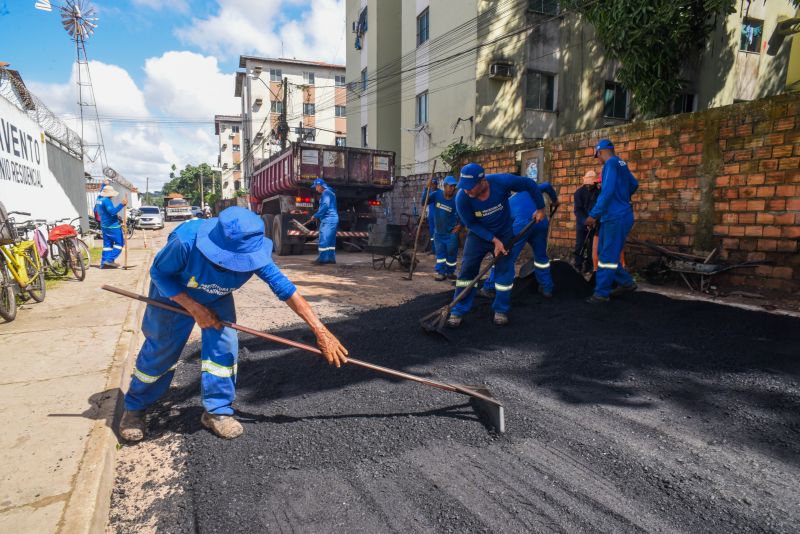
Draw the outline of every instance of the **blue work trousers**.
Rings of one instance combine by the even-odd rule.
[[[545,293],[553,293],[554,285],[550,271],[550,264],[547,252],[547,236],[549,224],[549,219],[545,219],[532,227],[525,239],[521,239],[513,246],[509,256],[512,266],[515,264],[526,243],[530,243],[534,256],[534,273],[540,286]],[[495,290],[494,278],[495,276],[495,268],[490,271],[489,276],[483,284],[483,288],[490,290]],[[515,233],[521,231],[525,225],[513,228]]]
[[[463,253],[461,269],[456,283],[455,296],[459,295],[468,284],[479,274],[481,263],[486,254],[492,253],[494,249],[493,243],[486,241],[470,232],[467,237]],[[506,313],[510,310],[510,299],[514,276],[514,264],[508,255],[499,259],[495,266],[496,273],[494,283],[496,294],[492,307],[495,312]],[[451,314],[457,316],[462,316],[470,310],[474,301],[475,289],[473,286],[464,298],[453,307]]]
[[[125,397],[125,409],[130,410],[144,410],[159,399],[169,388],[180,356],[195,323],[192,317],[148,305],[143,318],[142,329],[145,339],[137,358],[129,389]],[[232,415],[237,367],[238,339],[236,331],[226,326],[219,330],[208,328],[202,330],[201,369],[201,393],[203,406],[208,413],[220,415]],[[206,305],[223,320],[235,323],[235,308],[232,294],[228,294]],[[151,283],[149,297],[175,305],[171,300],[161,297],[156,287]]]
[[[614,283],[620,286],[633,284],[633,277],[620,265],[620,256],[624,248],[627,236],[632,228],[634,221],[633,212],[629,213],[619,218],[602,222],[602,230],[599,234],[598,255],[598,266],[596,280],[595,295],[602,297],[608,297]]]
[[[103,245],[101,260],[101,265],[114,261],[121,253],[125,245],[125,241],[121,226],[117,226],[115,227],[102,227]]]
[[[320,263],[335,263],[336,259],[336,235],[338,224],[338,217],[324,219],[320,222],[318,251],[319,253],[317,260]]]
[[[435,269],[438,274],[446,275],[454,273],[457,263],[457,257],[459,241],[457,234],[453,234],[449,233],[436,233],[434,241],[436,258],[436,264]]]

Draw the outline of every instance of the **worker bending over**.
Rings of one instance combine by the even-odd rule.
[[[511,174],[497,174],[485,175],[484,169],[476,163],[470,163],[462,168],[458,186],[461,190],[456,194],[456,206],[460,219],[469,230],[464,249],[461,270],[456,283],[455,297],[478,275],[481,263],[485,255],[491,251],[497,259],[495,279],[496,293],[493,304],[495,325],[507,325],[510,307],[510,293],[513,286],[514,264],[510,259],[505,244],[511,240],[514,234],[509,204],[510,193],[528,191],[536,207],[532,217],[537,222],[544,218],[544,200],[534,180]],[[474,298],[474,288],[470,288],[467,296],[453,307],[447,323],[452,329],[460,326],[463,316],[471,309]]]
[[[635,290],[637,286],[630,274],[620,264],[620,256],[625,244],[627,236],[635,222],[630,198],[638,188],[638,183],[630,171],[625,161],[616,156],[613,143],[607,139],[601,139],[596,146],[595,157],[599,157],[604,163],[602,174],[602,187],[596,203],[585,222],[589,228],[594,227],[599,220],[603,226],[599,236],[598,253],[598,265],[595,290],[587,302],[596,303],[608,302],[610,295],[616,295]],[[611,289],[615,282],[617,288]]]
[[[200,423],[222,438],[232,439],[242,434],[244,428],[232,417],[237,370],[238,340],[236,331],[221,324],[221,320],[234,322],[236,314],[232,292],[246,283],[254,274],[267,283],[274,294],[307,323],[316,336],[318,346],[328,362],[338,367],[346,361],[347,351],[317,317],[307,302],[271,259],[272,241],[264,237],[264,225],[259,217],[245,208],[231,207],[220,213],[218,218],[191,220],[180,225],[170,234],[167,244],[156,256],[150,271],[151,279],[149,298],[167,303],[176,303],[190,313],[191,317],[148,305],[143,318],[142,329],[145,339],[137,358],[129,389],[125,397],[125,409],[120,426],[120,434],[128,441],[140,441],[145,435],[145,411],[165,393],[171,383],[180,355],[196,322],[202,330],[201,371],[201,394],[204,411]]]
[[[455,200],[457,180],[452,176],[447,176],[443,182],[443,189],[434,189],[428,195],[428,186],[423,192],[422,196],[423,202],[427,201],[427,206],[433,208],[432,218],[434,222],[434,247],[436,258],[436,281],[442,281],[448,279],[456,279],[455,272],[459,244],[458,233],[461,227],[456,208]]]
[[[554,290],[554,285],[550,271],[550,264],[547,252],[547,240],[549,225],[549,219],[545,217],[531,228],[526,236],[515,243],[509,255],[512,269],[526,243],[530,243],[534,256],[534,271],[538,284],[540,293],[547,298],[551,298]],[[536,209],[533,199],[527,192],[515,193],[510,199],[509,204],[512,216],[512,226],[514,235],[519,233],[531,219]],[[478,294],[484,297],[492,297],[496,293],[494,280],[495,276],[495,269],[493,268]],[[559,205],[557,194],[549,182],[536,185],[540,192],[547,195],[551,201],[551,205],[555,207]]]
[[[337,208],[336,197],[334,191],[328,186],[324,180],[318,178],[311,184],[320,195],[319,207],[317,211],[310,219],[319,221],[319,231],[318,258],[312,263],[317,264],[336,264],[336,235],[339,219]]]
[[[114,260],[120,255],[125,245],[125,241],[120,220],[117,214],[129,203],[125,197],[116,207],[110,198],[117,197],[119,193],[110,185],[104,185],[101,190],[98,197],[97,212],[99,216],[102,231],[103,241],[103,245],[100,268],[103,269],[121,267]]]

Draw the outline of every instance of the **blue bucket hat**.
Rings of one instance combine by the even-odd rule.
[[[264,225],[261,219],[254,213],[242,207],[234,206],[222,211],[218,217],[206,220],[201,224],[197,234],[196,245],[205,257],[212,262],[231,271],[242,272],[249,272],[257,270],[271,263],[272,241],[264,236]]]
[[[597,158],[600,150],[605,149],[614,149],[613,143],[608,139],[601,139],[597,144],[595,148],[595,158]]]
[[[452,176],[447,176],[443,181],[444,186],[445,185],[457,185],[458,181]]]
[[[325,188],[329,187],[328,186],[326,182],[322,179],[320,178],[316,178],[312,183],[312,187],[315,187],[319,185]]]
[[[485,177],[485,173],[483,167],[476,163],[470,163],[461,168],[460,179],[458,183],[458,187],[465,190],[471,190],[479,181]]]

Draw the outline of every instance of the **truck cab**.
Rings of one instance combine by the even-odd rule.
[[[191,207],[186,199],[180,198],[172,198],[167,201],[167,205],[165,211],[165,221],[178,220],[187,220],[192,218],[192,214]]]

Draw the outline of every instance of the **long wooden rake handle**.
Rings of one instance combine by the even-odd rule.
[[[373,364],[353,358],[348,357],[347,362],[351,364],[396,378],[412,381],[447,391],[460,393],[481,399],[496,405],[503,406],[495,399],[459,385],[451,384],[428,379],[400,371]],[[322,352],[316,347],[264,332],[226,321],[220,320],[223,325],[264,339],[303,350],[321,356]],[[189,312],[182,308],[174,306],[122,289],[103,284],[102,289],[123,296],[144,302],[153,306],[184,315],[191,316]]]
[[[417,248],[422,225],[424,218],[424,214],[427,209],[427,202],[430,195],[430,188],[431,182],[435,173],[437,161],[434,160],[431,172],[428,179],[426,192],[420,212],[420,218],[415,236],[414,245],[408,278],[409,280],[413,279],[414,264],[416,260]]]

